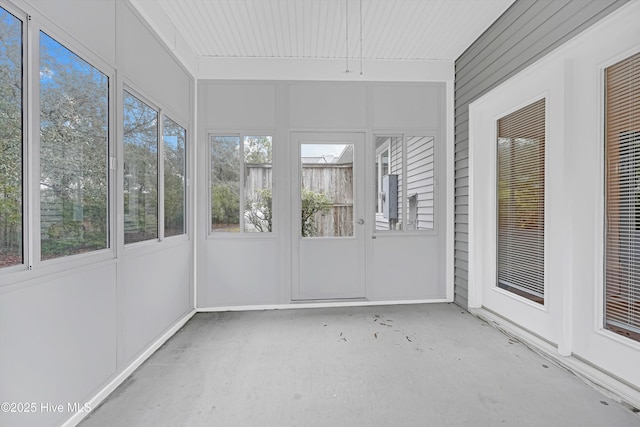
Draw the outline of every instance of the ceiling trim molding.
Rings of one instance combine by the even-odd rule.
[[[162,8],[158,7],[156,0],[129,0],[130,4],[135,8],[145,21],[149,24],[164,43],[190,73],[197,79],[198,67],[198,59],[196,55],[189,45],[176,28],[171,20],[167,15]]]
[[[454,81],[454,60],[417,60],[413,61],[395,60],[363,60],[361,77],[359,63],[352,67],[349,73],[345,73],[345,61],[337,59],[281,58],[233,58],[211,57],[199,59],[197,79],[263,80],[350,81],[440,82]]]

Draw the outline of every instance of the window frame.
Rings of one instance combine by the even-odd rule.
[[[97,254],[104,253],[111,254],[110,258],[115,257],[115,215],[116,171],[113,167],[115,158],[115,143],[114,132],[116,119],[114,107],[115,83],[115,71],[110,67],[102,62],[99,58],[82,47],[70,37],[64,37],[56,31],[43,24],[37,28],[32,28],[33,40],[33,55],[31,64],[34,70],[40,71],[40,49],[41,37],[43,33],[105,76],[107,80],[107,152],[105,157],[107,177],[107,195],[107,244],[105,248],[43,260],[42,255],[41,240],[35,233],[40,233],[41,221],[41,196],[39,188],[33,191],[32,199],[33,203],[32,219],[34,223],[32,237],[34,265],[62,263],[72,258],[85,258]],[[40,80],[38,77],[33,89],[32,123],[36,132],[30,137],[34,142],[32,164],[33,170],[31,175],[34,183],[40,183],[41,177],[41,143],[40,132],[41,128],[40,113]]]
[[[374,168],[378,161],[378,155],[385,150],[381,149],[375,148],[375,142],[378,137],[402,138],[402,177],[403,183],[401,196],[406,205],[407,209],[402,208],[402,222],[406,225],[409,213],[408,210],[407,185],[403,185],[406,181],[406,172],[408,164],[408,139],[413,137],[424,138],[431,138],[433,141],[433,198],[434,202],[433,211],[433,228],[424,230],[407,230],[404,225],[401,230],[376,230],[375,221],[383,214],[376,208],[379,198],[379,194],[372,195],[372,202],[370,205],[369,212],[375,212],[371,229],[373,238],[386,238],[430,236],[440,235],[440,210],[445,207],[440,205],[439,195],[440,171],[446,167],[443,163],[441,166],[438,132],[430,130],[418,129],[405,129],[398,131],[378,130],[374,129],[371,134],[373,143],[373,152],[371,162]],[[391,149],[389,144],[389,172],[391,165]],[[381,191],[381,186],[382,182],[380,177],[379,185],[380,185],[378,192]],[[376,169],[373,174],[378,175],[378,171]]]
[[[28,14],[11,3],[4,3],[0,3],[3,9],[21,22],[21,65],[22,69],[21,78],[22,82],[21,101],[21,176],[21,235],[22,262],[11,266],[0,267],[1,277],[6,277],[11,274],[32,270],[34,264],[33,247],[31,240],[32,231],[31,208],[31,168],[29,160],[29,145],[28,141],[31,104],[29,98],[31,92],[30,77],[30,71],[32,67],[29,48],[30,44],[31,24]],[[4,280],[0,280],[0,287],[4,281]]]
[[[117,216],[116,211],[117,198],[116,141],[116,99],[117,88],[115,68],[45,18],[32,19],[31,15],[15,5],[2,2],[0,6],[23,22],[23,44],[22,55],[23,77],[23,253],[23,263],[1,269],[0,280],[0,287],[31,279],[36,279],[60,272],[114,259],[116,255],[118,240],[116,229]],[[107,77],[108,83],[108,95],[107,154],[106,158],[107,166],[107,232],[108,244],[106,248],[43,260],[41,256],[40,231],[40,178],[40,76],[40,32],[44,33]]]
[[[275,173],[272,177],[272,217],[276,219],[272,222],[272,232],[248,232],[244,230],[244,208],[245,204],[244,197],[245,164],[244,155],[244,137],[260,136],[272,138],[272,157],[271,161],[272,171],[276,169],[276,133],[275,129],[268,130],[263,128],[255,129],[246,128],[224,129],[216,129],[209,129],[205,130],[207,147],[206,181],[207,185],[206,237],[209,239],[269,239],[276,238],[278,231],[278,220],[279,211],[276,199],[278,198],[275,186]],[[239,225],[240,229],[238,232],[218,231],[213,231],[212,224],[212,200],[211,193],[213,184],[211,178],[212,170],[211,145],[213,137],[238,137],[240,146],[240,179],[239,183],[241,194],[239,205]]]
[[[125,83],[121,92],[122,97],[120,103],[122,114],[121,130],[122,142],[122,166],[119,174],[122,178],[122,213],[121,230],[122,241],[125,248],[149,245],[163,241],[163,233],[164,229],[163,224],[163,206],[161,206],[161,194],[162,192],[161,181],[163,177],[163,165],[161,159],[163,158],[162,143],[161,109],[153,102],[139,91]],[[125,170],[124,166],[125,160],[124,121],[124,113],[125,109],[124,102],[127,93],[134,97],[151,109],[157,114],[156,133],[157,148],[156,151],[156,162],[157,174],[156,179],[157,191],[156,205],[157,224],[156,229],[157,237],[134,242],[127,243],[125,234],[124,193],[124,174]]]
[[[549,96],[544,94],[505,112],[494,118],[494,146],[493,150],[494,158],[494,177],[495,187],[493,196],[495,209],[495,273],[494,290],[523,301],[535,307],[546,309],[549,303],[548,301],[549,295],[547,275],[548,271],[547,261],[549,240],[548,235],[549,217],[548,213],[549,205],[549,186],[547,186],[549,174]],[[499,121],[514,113],[529,107],[544,100],[544,132],[545,144],[542,151],[544,172],[543,170],[544,189],[542,199],[544,204],[543,211],[543,241],[542,245],[543,251],[542,264],[543,268],[542,281],[543,292],[542,293],[542,302],[538,302],[529,297],[519,292],[514,292],[499,285],[499,278],[500,270],[499,266],[500,258],[499,222],[500,218],[499,209],[499,153]]]
[[[379,148],[376,147],[376,152],[375,154],[376,160],[375,164],[377,165],[375,173],[376,175],[377,188],[376,207],[376,219],[383,214],[383,210],[381,194],[382,190],[382,177],[384,176],[382,173],[383,165],[382,158],[383,160],[383,155],[386,151],[387,157],[387,171],[388,171],[391,154],[391,150],[390,143],[385,144],[387,145]]]
[[[631,348],[640,349],[640,340],[617,332],[607,326],[607,249],[608,239],[607,228],[608,216],[607,212],[609,208],[607,186],[608,179],[607,166],[608,161],[607,150],[607,89],[607,70],[614,65],[640,54],[640,50],[636,48],[618,55],[601,64],[598,68],[599,77],[598,100],[600,116],[599,124],[600,170],[599,212],[598,231],[598,239],[595,269],[597,280],[595,320],[594,331],[600,335]],[[640,152],[640,139],[638,139],[639,144],[634,151]],[[635,337],[640,337],[638,332],[631,331]],[[620,167],[621,161],[615,165]],[[640,160],[636,163],[640,166]],[[640,129],[634,132],[640,132]],[[640,230],[636,231],[640,234]]]
[[[29,211],[31,225],[30,241],[32,262],[28,269],[37,269],[41,266],[50,266],[56,271],[86,265],[88,260],[97,262],[115,258],[117,242],[115,233],[116,213],[115,205],[117,174],[115,168],[116,145],[115,130],[117,118],[115,112],[116,74],[115,69],[74,39],[55,27],[44,22],[30,26],[31,41],[28,66],[31,66],[30,81],[30,97],[32,104],[29,108],[29,117],[32,129],[29,129],[32,145],[29,155],[28,161],[31,168],[29,185],[31,193],[29,197],[30,204]],[[40,151],[41,147],[40,134],[40,86],[39,81],[40,59],[40,36],[41,32],[53,39],[65,48],[107,77],[108,85],[108,96],[107,155],[105,159],[107,163],[107,230],[108,244],[106,248],[88,252],[59,257],[46,260],[42,260],[39,234],[40,230],[40,188],[33,188],[35,184],[40,182]]]
[[[123,84],[120,89],[121,96],[119,103],[121,110],[121,127],[119,131],[122,142],[122,152],[118,159],[118,176],[122,181],[120,185],[123,190],[118,202],[121,207],[118,211],[122,218],[119,223],[120,231],[117,238],[121,239],[125,251],[135,250],[161,243],[170,244],[179,244],[184,241],[190,240],[190,231],[191,221],[189,217],[192,211],[190,194],[191,190],[191,181],[190,177],[191,171],[190,162],[191,150],[191,131],[185,120],[171,109],[163,107],[162,103],[147,95],[141,90],[137,89],[135,84],[127,80]],[[157,157],[158,207],[158,223],[157,238],[128,243],[124,242],[124,119],[124,95],[125,91],[152,109],[158,114],[157,133],[158,142]],[[165,237],[164,230],[164,125],[163,120],[164,116],[185,130],[185,176],[184,233]]]
[[[188,237],[190,223],[188,215],[190,211],[189,206],[189,190],[190,186],[189,173],[190,173],[189,160],[190,151],[189,146],[189,139],[190,133],[188,127],[183,125],[176,117],[166,110],[161,109],[161,120],[160,133],[162,137],[162,151],[162,168],[161,185],[162,223],[162,236],[161,241],[168,239],[175,240],[186,237]],[[184,193],[183,208],[183,232],[179,234],[169,236],[165,236],[165,215],[164,206],[165,198],[164,165],[165,161],[164,154],[164,119],[170,120],[179,127],[184,130],[185,137],[184,158],[184,178],[185,180],[183,188]]]

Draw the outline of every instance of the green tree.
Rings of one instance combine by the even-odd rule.
[[[315,221],[316,214],[320,214],[324,215],[330,211],[332,207],[332,202],[324,193],[320,193],[304,188],[303,187],[301,194],[301,204],[302,234],[303,237],[311,237],[316,236],[318,232]]]
[[[238,215],[239,209],[239,196],[236,190],[227,185],[219,183],[220,184],[214,184],[212,191],[212,220],[215,225],[224,226],[239,224],[239,219]]]
[[[20,264],[22,260],[22,177],[23,173],[22,162],[22,92],[22,53],[21,26],[20,21],[0,8],[0,267]]]
[[[158,112],[126,91],[124,99],[124,187],[125,243],[130,243],[157,238],[158,232]]]
[[[258,191],[255,198],[247,198],[245,205],[245,217],[249,223],[253,225],[258,232],[272,232],[272,193],[271,189],[263,189]]]
[[[99,71],[44,33],[40,33],[40,165],[42,258],[50,258],[104,248],[108,245],[107,231],[108,169],[108,78]]]
[[[254,164],[270,164],[272,161],[272,137],[268,136],[255,137],[253,136],[246,136],[244,142],[244,155],[245,163]]]
[[[169,236],[181,234],[185,232],[184,214],[185,210],[185,156],[186,130],[171,120],[165,117],[163,129],[164,135],[164,215],[164,223],[165,236]]]
[[[214,229],[220,229],[228,231],[239,231],[240,213],[240,138],[236,136],[216,136],[211,143],[211,179],[212,185],[211,206],[212,224]]]

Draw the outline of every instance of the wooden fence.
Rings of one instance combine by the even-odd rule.
[[[324,214],[317,213],[314,217],[318,237],[326,237],[349,236],[353,235],[353,169],[351,164],[328,164],[304,163],[302,167],[302,187],[317,193],[323,193],[331,202],[332,206],[329,212]],[[271,188],[272,178],[272,172],[271,165],[248,164],[246,169],[245,186],[245,193],[247,198],[256,198],[259,191],[265,188]]]

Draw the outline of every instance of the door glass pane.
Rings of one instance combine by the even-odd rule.
[[[605,172],[606,193],[605,276],[605,313],[604,324],[605,328],[630,339],[640,342],[640,52],[608,67],[605,71],[605,129],[606,155]]]
[[[508,291],[540,304],[544,304],[544,250],[545,238],[544,234],[545,222],[544,214],[545,208],[545,99],[541,99],[498,120],[497,157],[497,221],[498,225],[497,246],[497,286]]]
[[[0,86],[2,90],[2,101],[0,105],[0,119],[3,123],[0,127],[0,268],[23,264],[23,210],[22,206],[23,182],[23,166],[22,159],[23,143],[22,66],[22,22],[0,7],[0,31],[2,35],[0,39]]]
[[[301,213],[302,225],[301,236],[306,237],[346,237],[353,236],[353,203],[354,197],[353,172],[354,144],[301,144]]]

